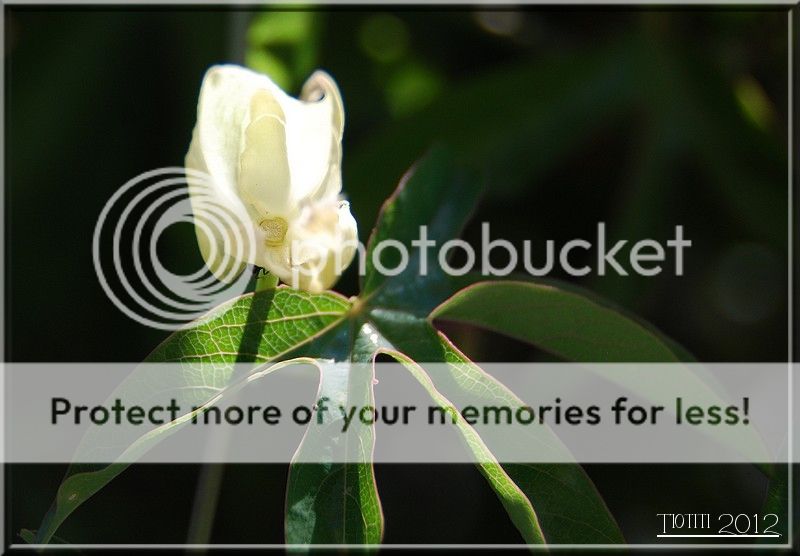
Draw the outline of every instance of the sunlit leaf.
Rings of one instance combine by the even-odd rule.
[[[525,495],[535,512],[545,541],[549,543],[622,543],[623,538],[615,521],[590,479],[578,464],[508,464],[500,462],[504,472]],[[392,347],[415,361],[425,363],[447,363],[447,365],[430,365],[425,368],[436,390],[458,407],[470,405],[499,405],[514,408],[526,405],[506,387],[467,358],[442,334],[438,332],[425,320],[399,311],[383,311],[376,309],[370,313],[370,321]],[[560,443],[548,426],[527,431],[524,436],[511,438],[496,436],[484,439],[489,450],[496,444],[524,442],[551,450]]]
[[[359,428],[357,438],[342,434],[341,417],[326,411],[324,426],[316,426],[308,429],[291,465],[287,487],[286,506],[286,542],[292,544],[379,544],[383,534],[383,517],[372,464],[372,454],[374,446],[374,427]],[[351,337],[349,326],[346,336],[338,335],[338,342],[320,342],[318,357],[340,361],[338,365],[326,366],[322,373],[318,399],[328,398],[328,406],[356,407],[374,406],[373,375],[363,363],[371,360],[372,350],[362,331],[358,330]],[[319,455],[339,454],[328,461]],[[318,463],[297,463],[304,458]],[[342,355],[342,347],[347,353],[345,361]]]
[[[477,465],[482,474],[495,492],[526,543],[531,544],[540,544],[545,542],[536,513],[530,501],[515,483],[494,456],[479,435],[458,413],[454,411],[455,425],[478,462]],[[402,363],[422,386],[439,407],[450,411],[455,406],[437,390],[427,373],[421,366],[400,352],[386,349],[381,351]]]
[[[496,281],[478,283],[461,290],[433,311],[430,317],[473,324],[531,343],[566,360],[580,362],[679,362],[685,357],[674,344],[649,326],[625,315],[619,310],[575,292],[535,282]]]
[[[297,347],[318,337],[342,320],[350,306],[347,300],[335,294],[311,294],[282,287],[277,289],[244,296],[219,307],[200,322],[173,334],[152,353],[145,362],[186,364],[186,373],[169,373],[170,382],[159,382],[161,393],[176,400],[181,407],[207,403],[231,382],[235,363],[264,363],[281,359]],[[75,465],[70,467],[37,534],[37,543],[46,543],[66,518],[79,506],[124,470],[128,464],[107,465]],[[116,397],[122,396],[127,389],[139,388],[142,381],[146,381],[153,368],[141,367],[114,391]],[[142,452],[150,448],[172,429],[164,425],[128,449]],[[196,363],[214,363],[197,367]]]

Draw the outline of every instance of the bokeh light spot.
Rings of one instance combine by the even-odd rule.
[[[734,90],[736,98],[744,115],[754,124],[760,129],[765,130],[770,127],[774,119],[774,108],[766,93],[760,83],[751,76],[747,75],[738,79],[734,85]]]
[[[407,53],[409,40],[408,31],[404,22],[396,16],[389,14],[382,13],[368,17],[364,22],[360,30],[360,44],[365,53],[371,58],[382,63],[390,63],[400,59]]]
[[[442,78],[435,72],[419,64],[411,63],[397,70],[390,78],[386,89],[387,101],[392,112],[396,116],[402,117],[422,109],[438,97],[442,87]]]

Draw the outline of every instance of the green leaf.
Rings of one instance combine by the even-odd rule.
[[[393,195],[387,200],[370,239],[367,251],[367,271],[360,300],[356,302],[351,322],[338,327],[310,345],[303,346],[303,355],[343,362],[365,363],[371,361],[376,349],[361,328],[363,321],[360,315],[370,306],[408,308],[411,301],[415,312],[424,315],[455,288],[433,258],[421,259],[411,242],[419,237],[420,226],[427,226],[428,237],[440,243],[458,235],[476,202],[480,191],[480,179],[456,163],[451,152],[441,147],[434,149],[408,172]],[[291,467],[287,489],[286,537],[291,544],[364,543],[379,543],[383,530],[383,520],[370,457],[374,439],[371,432],[353,448],[361,451],[349,460],[358,460],[357,464],[311,464],[294,462]],[[363,371],[364,365],[355,365],[341,376],[323,376],[319,393],[346,406],[373,404],[372,376],[354,376]],[[397,276],[386,276],[372,266],[375,246],[388,238],[405,246],[410,255],[409,265]],[[303,450],[318,450],[337,445],[339,427],[333,426],[322,431],[310,428],[296,457],[301,458]],[[382,251],[379,259],[385,268],[394,269],[400,262],[398,250],[393,248]],[[420,278],[420,265],[427,265],[427,277]]]
[[[290,544],[379,544],[383,534],[383,517],[372,464],[372,456],[374,445],[374,426],[358,428],[357,442],[348,434],[342,433],[342,418],[335,412],[324,412],[324,425],[308,428],[290,468],[286,501],[286,542]],[[363,331],[359,329],[346,337],[336,332],[332,340],[320,342],[317,353],[319,357],[341,361],[336,365],[326,365],[323,370],[317,400],[327,398],[328,407],[374,406],[373,373],[367,371],[370,367],[359,363],[371,360],[373,351]],[[349,361],[342,361],[343,352],[349,353]],[[305,459],[321,463],[297,463]]]
[[[427,260],[428,278],[419,278],[421,260],[418,250],[410,249],[412,256],[407,271],[395,277],[382,277],[369,266],[360,301],[355,306],[381,336],[380,341],[418,362],[448,362],[449,373],[433,366],[431,378],[436,389],[448,399],[464,405],[489,400],[517,407],[523,404],[514,394],[471,362],[425,320],[428,313],[469,278],[444,276],[438,263],[432,257]],[[409,248],[421,225],[428,226],[429,238],[436,240],[438,245],[458,235],[468,219],[481,191],[480,181],[474,173],[460,173],[452,168],[456,163],[453,154],[440,149],[433,151],[406,174],[394,194],[385,202],[369,244],[367,262],[371,261],[373,250],[379,241],[393,238]],[[549,542],[581,543],[586,542],[618,543],[624,541],[618,527],[590,480],[579,465],[503,465],[502,469],[522,490],[538,516],[545,539]],[[546,429],[550,436],[525,440],[550,444],[559,443],[550,430]],[[388,255],[383,265],[390,268],[398,261]],[[516,512],[509,517],[516,523],[520,516]]]
[[[111,397],[121,397],[146,383],[157,384],[160,392],[176,400],[180,406],[205,404],[216,397],[233,381],[233,363],[248,362],[258,364],[285,359],[290,352],[322,335],[344,319],[351,305],[347,300],[335,294],[312,294],[283,287],[243,296],[221,306],[199,322],[174,333],[145,360],[152,363],[171,362],[184,364],[186,371],[162,376],[149,376],[153,369],[146,366],[137,368],[118,388]],[[37,543],[46,543],[71,513],[125,469],[128,464],[74,465],[69,468],[53,503],[37,533]],[[158,428],[141,438],[128,449],[144,452],[174,429],[174,422]],[[199,362],[214,364],[199,367],[203,372],[197,372]],[[87,437],[83,443],[91,445],[92,439]]]
[[[242,296],[215,309],[210,316],[187,328],[176,332],[155,349],[145,362],[176,362],[183,363],[198,362],[219,363],[264,362],[280,359],[307,342],[321,335],[343,320],[351,304],[346,298],[334,293],[312,294],[284,287],[279,288]]]
[[[384,205],[367,247],[366,272],[361,294],[368,304],[384,307],[398,307],[424,315],[454,290],[450,277],[444,273],[436,258],[436,250],[427,248],[425,254],[411,242],[420,237],[421,227],[426,226],[428,239],[440,246],[446,241],[459,235],[476,204],[482,188],[482,181],[475,173],[456,161],[451,151],[439,147],[433,149],[404,176],[396,190]],[[376,248],[387,240],[397,242],[405,248],[409,255],[408,263],[397,276],[387,276],[373,265],[373,258]],[[391,271],[402,263],[399,250],[389,245],[378,253],[379,264]]]
[[[438,406],[450,413],[455,420],[455,424],[469,448],[478,460],[476,464],[497,495],[512,521],[527,544],[543,544],[545,540],[535,511],[530,501],[510,477],[493,455],[474,428],[465,421],[451,402],[437,390],[429,376],[422,367],[404,354],[394,350],[384,349],[380,351],[391,356],[401,363],[423,387]]]
[[[683,348],[653,328],[622,312],[573,288],[567,289],[531,281],[491,281],[473,284],[458,292],[431,313],[431,317],[471,324],[527,342],[570,361],[590,363],[688,363],[670,367],[669,372],[649,375],[648,380],[629,380],[629,375],[621,375],[608,368],[593,370],[606,378],[658,405],[672,408],[675,399],[690,391],[707,405],[728,405],[715,377],[700,365],[689,365],[693,359]],[[759,434],[755,430],[735,431],[722,429],[713,433],[713,439],[738,450],[769,476],[769,467],[760,463],[769,459],[769,452]]]
[[[518,486],[535,510],[545,541],[549,543],[620,543],[625,542],[619,528],[593,484],[582,468],[576,464],[507,464],[500,462],[504,473]],[[426,370],[436,390],[456,406],[477,405],[500,405],[516,408],[525,404],[502,384],[468,359],[441,333],[435,330],[426,320],[401,311],[376,309],[370,311],[369,320],[383,337],[385,342],[414,361],[429,363],[442,362],[448,365],[431,365]],[[561,444],[549,428],[543,427],[527,431],[524,438],[498,438],[484,439],[489,450],[498,442],[523,442],[542,445],[544,449],[557,449]]]
[[[418,237],[420,225],[428,226],[428,238],[440,244],[458,235],[467,220],[480,192],[480,181],[473,172],[458,170],[460,163],[445,149],[436,149],[416,165],[387,202],[369,244],[368,262],[380,240],[393,239],[410,250],[410,265],[398,276],[385,276],[369,265],[361,297],[352,302],[332,293],[315,295],[279,287],[243,297],[217,309],[207,318],[169,337],[147,360],[153,362],[178,362],[189,369],[198,362],[213,364],[213,376],[201,377],[189,372],[174,388],[212,386],[214,394],[197,389],[191,394],[211,403],[215,395],[241,383],[232,375],[233,363],[260,364],[303,357],[339,362],[320,375],[319,396],[328,398],[331,405],[373,405],[373,372],[363,371],[380,351],[391,353],[402,361],[438,404],[477,405],[489,403],[518,407],[524,402],[467,358],[430,324],[432,315],[469,321],[501,331],[504,318],[526,326],[523,340],[530,334],[545,348],[581,360],[635,353],[655,359],[668,354],[679,361],[678,348],[649,328],[575,292],[525,283],[474,284],[441,303],[470,278],[449,278],[432,257],[422,257],[411,242]],[[290,469],[286,502],[286,541],[295,545],[381,542],[383,519],[371,458],[375,440],[373,427],[359,431],[358,442],[341,443],[341,427],[330,412],[325,427],[309,427]],[[623,543],[619,528],[583,469],[575,464],[506,464],[491,460],[503,442],[530,442],[549,449],[564,448],[549,428],[536,428],[517,438],[479,438],[474,430],[461,422],[460,433],[486,464],[478,466],[527,543]],[[123,464],[104,467],[78,466],[71,468],[36,539],[46,542],[68,514],[125,468]],[[340,458],[304,459],[308,453],[347,449],[346,465]],[[143,450],[169,433],[164,429],[128,449]],[[380,261],[389,269],[399,263],[396,250],[383,251]],[[448,363],[425,369],[425,362]],[[586,337],[596,342],[575,341],[575,337]],[[426,263],[428,276],[418,276]]]
[[[32,544],[35,542],[35,538],[36,532],[26,529],[22,529],[18,535],[28,544]]]
[[[36,530],[22,529],[19,533],[19,537],[27,544],[35,544],[36,540]],[[64,545],[70,545],[70,542],[62,538],[55,536],[51,538],[50,544]],[[61,551],[68,552],[73,551],[78,552],[78,549],[70,549],[69,546],[59,547]]]
[[[570,361],[583,362],[680,362],[686,357],[675,344],[648,326],[600,302],[575,292],[535,282],[489,281],[472,285],[458,292],[434,310],[430,317],[473,324],[527,342]]]

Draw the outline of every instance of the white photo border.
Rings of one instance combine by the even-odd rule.
[[[794,447],[793,407],[794,399],[793,367],[794,345],[794,271],[794,174],[794,124],[794,55],[794,39],[793,20],[798,4],[792,0],[775,0],[762,4],[747,0],[716,1],[712,0],[638,0],[573,0],[566,2],[524,0],[513,3],[520,6],[618,6],[623,5],[642,6],[719,7],[724,6],[768,8],[773,7],[787,7],[788,62],[787,66],[788,110],[787,142],[788,174],[787,242],[788,265],[788,337],[787,389],[788,413],[788,541],[782,544],[642,544],[550,544],[546,545],[514,544],[391,544],[369,545],[354,544],[312,545],[316,549],[421,549],[515,549],[526,548],[536,550],[671,550],[790,549],[794,546],[793,513],[794,499],[793,476],[795,458]],[[96,544],[42,545],[6,542],[6,474],[4,468],[0,481],[0,546],[15,550],[67,550],[71,549],[128,550],[280,549],[307,548],[307,545],[277,544]],[[269,4],[288,7],[310,4],[301,0],[285,0],[281,2],[245,0],[241,1],[199,0],[81,0],[3,0],[3,4],[9,6],[48,6],[57,7],[82,6],[135,5],[140,7],[208,5],[246,7],[262,7]],[[440,0],[434,3],[423,0],[394,0],[391,4],[399,7],[420,5],[445,7],[510,6],[502,0],[474,0],[465,2],[457,0]],[[311,4],[314,8],[342,5],[370,6],[376,2],[368,0],[319,0]],[[3,43],[2,73],[0,77],[0,124],[5,131],[5,43]],[[5,292],[5,230],[0,226],[0,288]],[[0,346],[0,400],[5,403],[5,341]],[[0,410],[0,461],[5,461],[5,412]],[[5,338],[5,293],[0,302],[0,338]],[[0,180],[0,214],[5,214],[5,170]],[[5,150],[0,151],[0,168],[5,169]],[[0,14],[0,23],[5,31],[5,8]]]

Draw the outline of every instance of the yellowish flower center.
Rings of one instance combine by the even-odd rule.
[[[286,220],[280,217],[276,217],[272,218],[264,218],[259,224],[260,228],[265,232],[266,236],[265,243],[269,246],[279,246],[283,244],[287,232],[288,226]]]

